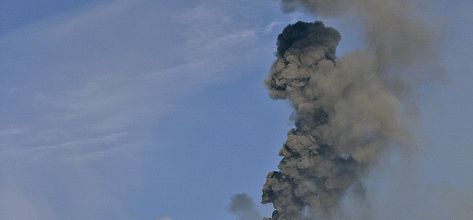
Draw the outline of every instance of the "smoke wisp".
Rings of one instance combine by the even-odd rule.
[[[232,197],[229,207],[227,208],[228,212],[236,216],[237,216],[238,220],[260,220],[261,218],[252,200],[248,195],[244,194],[237,194]]]

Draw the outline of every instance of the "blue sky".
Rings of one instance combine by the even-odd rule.
[[[279,159],[277,153],[291,124],[289,118],[291,111],[287,103],[270,100],[262,83],[274,58],[275,38],[284,25],[299,19],[310,20],[314,18],[300,13],[282,14],[276,1],[212,1],[208,0],[178,1],[145,0],[119,1],[0,0],[0,219],[28,220],[83,219],[139,219],[160,220],[168,216],[171,220],[190,219],[236,219],[224,210],[233,194],[245,192],[259,202],[261,188],[267,172],[276,168]],[[437,27],[442,40],[438,48],[447,84],[420,88],[418,126],[413,128],[419,146],[410,172],[406,173],[395,152],[367,180],[367,185],[371,187],[378,215],[384,219],[447,219],[452,216],[467,220],[473,216],[473,175],[471,171],[473,154],[473,63],[468,60],[473,56],[472,2],[460,0],[454,5],[449,1],[435,0],[421,11]],[[359,48],[361,40],[355,27],[350,27],[329,19],[329,24],[338,28],[344,36],[338,54]],[[269,216],[271,207],[259,205],[260,212]],[[413,188],[404,192],[398,191],[407,187]]]

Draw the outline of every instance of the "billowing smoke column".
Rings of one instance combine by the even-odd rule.
[[[421,22],[411,17],[408,9],[403,9],[402,1],[396,2],[385,0],[283,0],[283,9],[290,10],[301,7],[322,16],[342,15],[346,17],[359,16],[364,24],[367,49],[351,53],[341,58],[336,58],[336,48],[342,36],[334,29],[326,26],[321,22],[308,23],[300,22],[287,26],[278,37],[277,58],[265,83],[273,99],[288,99],[294,109],[295,128],[288,132],[287,140],[280,151],[281,161],[278,167],[280,171],[270,172],[264,185],[262,203],[272,203],[275,209],[272,216],[272,220],[331,219],[339,207],[342,197],[349,191],[363,193],[363,188],[361,179],[372,165],[376,162],[388,146],[399,144],[405,140],[407,133],[401,116],[402,98],[399,91],[408,85],[396,71],[401,72],[421,60],[431,40]]]
[[[342,195],[351,186],[358,183],[366,168],[388,142],[401,135],[402,131],[398,118],[398,100],[384,85],[375,66],[373,58],[367,54],[356,53],[339,60],[335,56],[336,47],[340,39],[339,33],[334,29],[325,26],[320,22],[311,23],[300,22],[288,26],[278,38],[278,58],[272,68],[270,76],[266,81],[271,97],[277,99],[288,99],[293,106],[296,128],[288,132],[287,140],[280,152],[283,158],[279,166],[280,171],[269,173],[263,192],[263,203],[273,202],[276,211],[273,216],[273,220],[280,219],[289,220],[301,218],[305,208],[314,215],[322,217],[329,215],[336,208]]]

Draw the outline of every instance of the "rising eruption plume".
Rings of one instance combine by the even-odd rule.
[[[382,154],[389,146],[402,144],[407,138],[406,126],[402,117],[403,99],[402,89],[409,87],[409,82],[401,73],[411,69],[425,59],[429,46],[432,42],[431,35],[421,20],[414,18],[406,1],[372,0],[282,0],[283,9],[287,11],[302,8],[319,16],[339,16],[343,18],[360,18],[363,24],[367,49],[353,52],[340,58],[336,57],[336,48],[341,38],[338,31],[319,22],[300,22],[287,26],[278,37],[277,57],[265,82],[272,98],[288,100],[293,105],[295,127],[288,132],[286,141],[279,153],[282,159],[278,167],[279,171],[270,172],[264,185],[262,203],[272,203],[275,208],[271,220],[331,219],[339,208],[341,199],[349,191],[363,194],[362,178],[373,164],[377,162]]]

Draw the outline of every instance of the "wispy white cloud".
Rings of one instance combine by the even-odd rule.
[[[14,82],[1,85],[2,90],[11,92],[2,94],[11,100],[10,114],[15,115],[15,105],[26,104],[33,108],[27,110],[29,123],[3,123],[0,135],[7,136],[27,132],[31,138],[20,141],[9,141],[1,144],[9,149],[16,145],[36,147],[47,145],[60,145],[76,138],[86,140],[102,137],[108,137],[114,134],[127,135],[131,131],[148,127],[152,117],[156,118],[165,113],[172,104],[173,96],[195,88],[202,84],[214,82],[220,78],[226,77],[221,70],[227,62],[235,60],[235,55],[227,52],[240,51],[243,46],[251,47],[257,37],[256,32],[250,29],[234,28],[236,23],[219,11],[200,6],[186,10],[176,15],[171,22],[156,25],[157,18],[152,18],[155,12],[137,3],[132,4],[120,1],[105,5],[101,5],[70,17],[65,14],[50,24],[41,22],[36,26],[32,25],[0,39],[6,50],[1,54],[9,68],[4,70],[7,74],[2,76],[7,82],[11,76]],[[149,20],[142,28],[135,29],[133,21],[123,25],[123,21],[137,14],[141,15],[133,20]],[[182,42],[161,42],[175,34],[171,29],[176,27],[181,30],[177,35],[182,36]],[[155,36],[152,40],[142,41],[136,36]],[[14,74],[22,74],[22,79],[15,79]],[[176,62],[165,62],[171,56]],[[26,99],[14,99],[21,95]],[[57,20],[65,20],[58,24]],[[165,36],[167,31],[171,36]],[[27,64],[30,68],[24,69]]]
[[[271,22],[265,27],[263,32],[264,34],[268,34],[272,32],[276,27],[284,25],[285,23],[281,21],[273,21]]]
[[[237,61],[245,50],[252,50],[258,36],[255,30],[244,27],[238,27],[238,23],[224,13],[209,7],[201,6],[172,11],[153,1],[114,1],[108,3],[90,7],[86,10],[67,13],[41,21],[3,36],[0,40],[1,49],[0,56],[0,99],[5,101],[0,117],[0,192],[13,192],[0,198],[0,219],[96,219],[100,216],[121,216],[114,219],[130,219],[122,207],[122,200],[118,184],[131,184],[143,174],[130,167],[139,167],[139,152],[145,148],[153,145],[153,127],[159,126],[159,119],[174,109],[175,100],[204,86],[232,77],[222,69],[231,62]],[[19,210],[30,209],[29,214]]]

